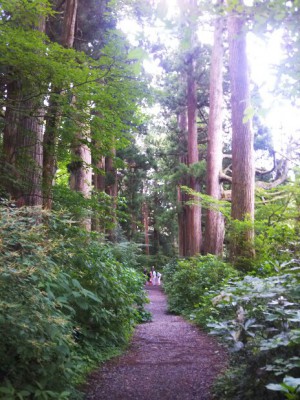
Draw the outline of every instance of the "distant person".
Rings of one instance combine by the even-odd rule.
[[[161,284],[161,278],[162,274],[159,272],[157,272],[156,277],[157,281],[157,285],[160,286]]]
[[[152,273],[152,284],[155,286],[157,283],[157,275],[155,270],[153,270]]]

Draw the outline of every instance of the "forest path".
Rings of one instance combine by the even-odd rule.
[[[147,286],[150,302],[147,306],[153,317],[152,322],[142,324],[137,327],[131,344],[126,353],[105,363],[100,370],[91,375],[86,393],[86,400],[194,400],[209,400],[211,384],[216,376],[225,367],[227,357],[225,352],[214,339],[191,324],[185,321],[182,317],[168,314],[166,297],[159,286]]]

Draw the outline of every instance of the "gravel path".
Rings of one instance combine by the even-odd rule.
[[[86,394],[86,400],[196,400],[207,400],[211,399],[209,392],[213,380],[220,371],[225,367],[227,357],[222,347],[218,345],[214,339],[187,322],[181,317],[167,314],[167,304],[165,296],[159,287],[147,286],[150,302],[147,307],[153,316],[153,321],[138,326],[134,335],[131,346],[125,354],[104,364],[101,369],[91,376]]]

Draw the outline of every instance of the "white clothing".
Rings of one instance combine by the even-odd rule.
[[[160,285],[161,283],[161,273],[159,272],[158,271],[156,275],[157,285]]]
[[[153,271],[152,274],[152,284],[155,285],[157,284],[157,276],[156,271]]]

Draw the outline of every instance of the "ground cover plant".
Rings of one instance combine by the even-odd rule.
[[[241,276],[228,265],[210,256],[171,262],[165,269],[164,274],[166,291],[169,297],[169,310],[184,315],[212,334],[217,335],[230,350],[230,366],[224,375],[220,377],[215,386],[215,398],[224,400],[259,399],[300,399],[300,325],[299,312],[300,286],[299,277],[300,261],[294,259],[284,263],[277,263],[270,276],[265,276],[266,270],[262,267],[262,276]]]
[[[300,395],[300,345],[299,312],[300,286],[298,272],[299,260],[293,260],[286,264],[284,273],[264,278],[247,276],[243,279],[224,286],[222,291],[212,300],[215,307],[219,310],[219,317],[213,322],[208,323],[212,333],[218,335],[228,342],[230,348],[233,352],[232,366],[227,373],[217,391],[217,397],[222,392],[223,399],[299,399]]]
[[[101,361],[115,353],[126,344],[134,326],[141,317],[145,296],[143,289],[143,277],[133,269],[118,262],[114,256],[110,245],[100,244],[98,236],[81,230],[66,214],[41,214],[41,209],[29,208],[16,209],[6,204],[0,208],[1,215],[0,224],[1,240],[0,263],[1,267],[0,280],[1,289],[0,294],[0,327],[1,331],[0,344],[1,363],[0,370],[0,399],[73,399],[80,398],[81,394],[76,389],[87,372]]]

